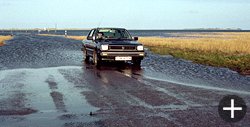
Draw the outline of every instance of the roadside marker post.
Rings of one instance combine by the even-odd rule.
[[[65,37],[67,37],[67,30],[65,30]]]

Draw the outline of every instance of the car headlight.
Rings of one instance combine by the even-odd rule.
[[[101,45],[101,50],[108,50],[108,45]]]
[[[137,46],[137,50],[140,51],[144,50],[144,47],[142,45],[138,45],[140,46]]]

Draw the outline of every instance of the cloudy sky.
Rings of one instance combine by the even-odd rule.
[[[55,27],[55,23],[60,28],[78,28],[107,27],[123,27],[131,29],[175,29],[198,28],[235,28],[250,29],[250,0],[0,0],[0,28],[34,28]]]

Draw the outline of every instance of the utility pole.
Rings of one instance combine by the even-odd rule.
[[[57,31],[57,22],[55,25],[55,34]]]

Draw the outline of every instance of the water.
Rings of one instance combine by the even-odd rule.
[[[147,37],[153,36],[160,37],[180,37],[184,34],[193,33],[204,33],[221,32],[250,32],[250,30],[129,30],[129,31],[132,36]],[[23,30],[16,31],[4,30],[6,31],[1,30],[0,33],[0,35],[11,35],[11,33],[15,34],[26,33],[38,34],[38,30],[27,30],[29,31]],[[70,35],[75,36],[87,36],[89,30],[67,30],[67,33],[70,37]],[[53,30],[49,31],[43,31],[39,32],[41,34],[52,34],[63,35],[65,34],[65,30],[58,30],[56,31]],[[181,33],[181,35],[179,34],[177,33]]]

